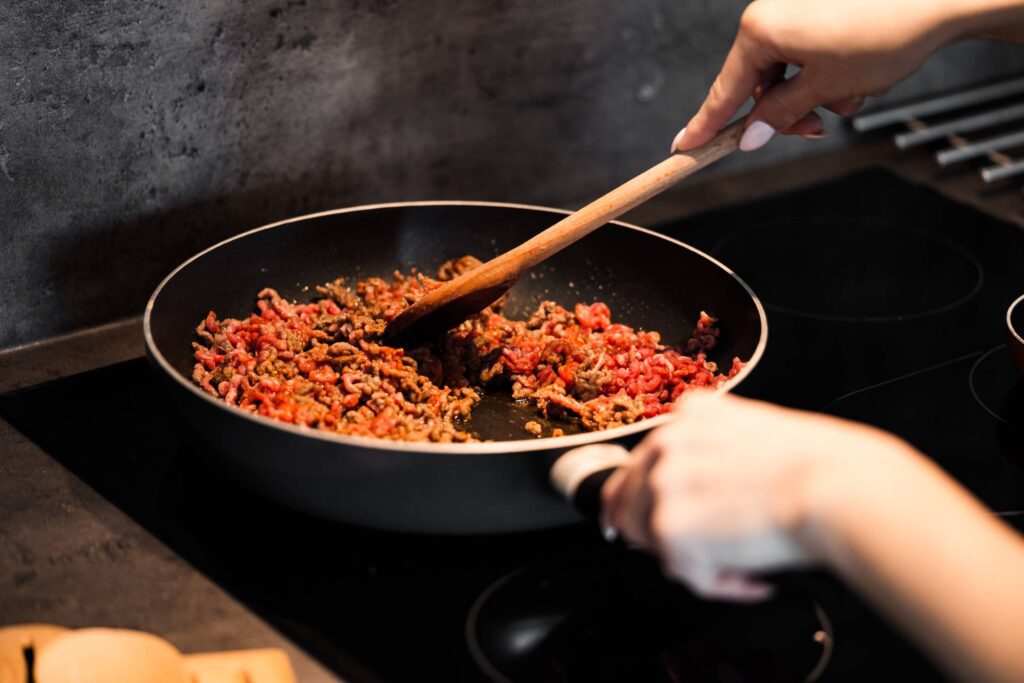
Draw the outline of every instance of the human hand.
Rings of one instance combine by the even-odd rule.
[[[763,146],[777,132],[815,138],[824,136],[823,120],[813,110],[821,106],[845,117],[859,111],[866,97],[880,95],[916,71],[933,51],[975,28],[974,16],[956,0],[755,0],[743,13],[736,39],[702,107],[674,139],[671,150],[689,150],[709,141],[752,96],[757,102],[747,118],[747,128],[739,147],[748,152]],[[800,72],[788,79],[784,77],[787,65],[799,66]]]
[[[667,570],[704,597],[742,601],[758,600],[771,594],[771,586],[750,577],[756,573],[814,563],[825,564],[935,658],[951,676],[963,681],[1024,681],[1024,654],[1018,638],[1024,621],[1024,540],[932,461],[895,436],[864,425],[720,394],[693,390],[684,394],[672,422],[651,433],[634,451],[631,461],[612,475],[602,488],[605,521],[631,540],[658,554]],[[591,469],[614,459],[591,454]]]
[[[873,428],[827,416],[793,410],[723,394],[695,391],[683,395],[670,423],[651,433],[633,452],[632,464],[616,472],[602,489],[604,522],[633,542],[658,554],[667,570],[703,597],[748,601],[769,597],[772,586],[752,578],[751,574],[823,562],[831,500],[851,501],[858,487],[868,488],[873,478],[889,476],[912,449],[889,434]]]

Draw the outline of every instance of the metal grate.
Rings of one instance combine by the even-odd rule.
[[[1007,152],[1024,146],[1024,128],[985,135],[986,130],[1019,122],[1024,125],[1024,77],[1001,82],[896,108],[870,113],[855,117],[852,122],[856,131],[865,132],[900,124],[907,129],[894,135],[894,143],[902,150],[938,140],[946,139],[950,146],[934,154],[937,162],[942,167],[984,157],[991,164],[980,169],[980,175],[986,184],[1024,174],[1024,154],[1016,159]],[[924,119],[951,113],[952,117],[929,123]],[[978,139],[970,140],[963,136],[969,133],[981,133]]]

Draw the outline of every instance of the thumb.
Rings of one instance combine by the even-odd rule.
[[[753,151],[763,146],[779,131],[784,131],[803,119],[818,106],[823,103],[808,82],[803,71],[795,76],[779,83],[764,91],[747,118],[747,127],[740,141],[739,147],[743,151]]]

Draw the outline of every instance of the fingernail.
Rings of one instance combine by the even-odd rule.
[[[612,543],[618,539],[619,535],[618,530],[611,526],[603,524],[601,529],[602,535],[606,542]]]
[[[755,121],[747,127],[740,140],[739,147],[741,151],[748,152],[756,150],[762,147],[775,135],[776,131],[773,127],[762,121]]]
[[[815,140],[820,139],[825,137],[826,133],[824,122],[819,120],[816,128],[802,135],[806,139]]]
[[[681,144],[686,132],[686,127],[683,127],[677,134],[673,140],[670,149],[670,154],[672,154],[678,149]]]

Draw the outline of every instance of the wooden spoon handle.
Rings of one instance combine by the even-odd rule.
[[[712,141],[692,151],[672,156],[560,221],[527,241],[429,292],[400,313],[388,323],[385,336],[391,339],[418,325],[422,334],[426,329],[439,330],[449,329],[492,303],[505,293],[524,272],[603,225],[690,175],[737,149],[743,130],[742,120],[725,127]]]
[[[691,151],[673,155],[587,205],[520,245],[497,257],[494,261],[513,261],[520,272],[537,264],[596,229],[737,149],[744,130],[743,120],[739,120],[726,127],[707,143]]]

